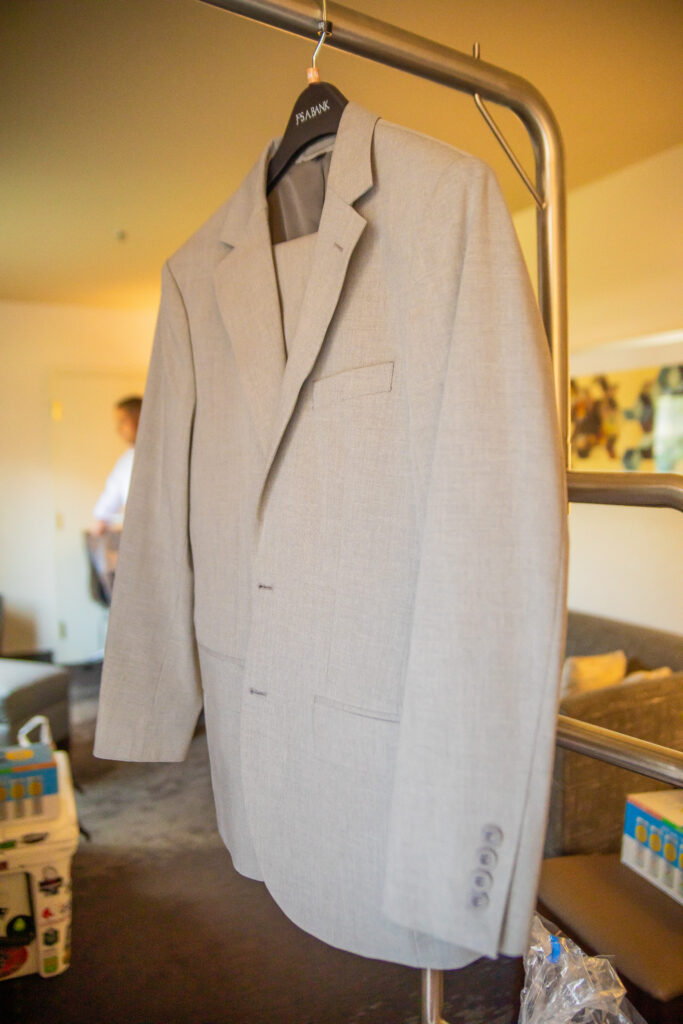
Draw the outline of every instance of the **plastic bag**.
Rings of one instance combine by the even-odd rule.
[[[541,918],[535,914],[532,923],[530,947],[524,959],[525,985],[522,991],[519,1024],[647,1024],[625,997],[625,988],[608,959],[603,956],[588,957],[575,943],[562,933],[554,934],[546,928]]]

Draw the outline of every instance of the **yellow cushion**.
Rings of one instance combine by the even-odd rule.
[[[634,683],[665,678],[673,674],[671,667],[661,667],[661,668],[650,670],[640,670],[634,671],[625,676],[623,682],[626,683]]]
[[[616,684],[624,679],[627,666],[627,658],[624,650],[615,650],[600,655],[574,656],[566,658],[563,667],[562,677],[561,698],[570,697],[593,690]]]

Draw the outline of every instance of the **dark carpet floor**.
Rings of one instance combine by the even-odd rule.
[[[92,839],[82,837],[73,861],[72,964],[62,975],[45,979],[35,974],[4,981],[0,986],[0,1021],[4,1024],[420,1024],[420,972],[400,965],[368,960],[330,947],[301,931],[281,913],[263,885],[236,874],[216,829],[205,734],[200,721],[187,760],[179,764],[145,764],[95,760],[92,750],[100,671],[95,667],[73,673],[71,770],[82,791],[75,792],[79,818]],[[449,1024],[515,1024],[523,978],[521,960],[502,958],[497,961],[482,960],[462,970],[446,972],[444,1015]]]

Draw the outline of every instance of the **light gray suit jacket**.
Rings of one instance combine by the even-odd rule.
[[[265,193],[265,169],[278,141],[272,139],[234,195],[167,260],[111,608],[94,753],[97,757],[141,761],[183,761],[203,703],[218,824],[237,870],[264,883],[294,923],[336,947],[413,966],[459,967],[481,956],[524,952],[535,896],[547,810],[560,673],[565,644],[568,541],[566,482],[548,346],[514,229],[494,174],[483,162],[446,144],[385,121],[351,101],[343,114],[332,155],[312,267],[290,356],[286,360]]]

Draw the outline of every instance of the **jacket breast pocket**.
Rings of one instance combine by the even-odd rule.
[[[316,756],[323,760],[363,773],[370,785],[375,777],[384,775],[392,769],[399,730],[400,716],[392,712],[376,711],[351,705],[319,694],[314,696],[313,707],[313,737]]]
[[[314,408],[318,408],[342,401],[391,390],[394,370],[394,361],[385,362],[355,367],[344,370],[313,380],[312,403]]]

